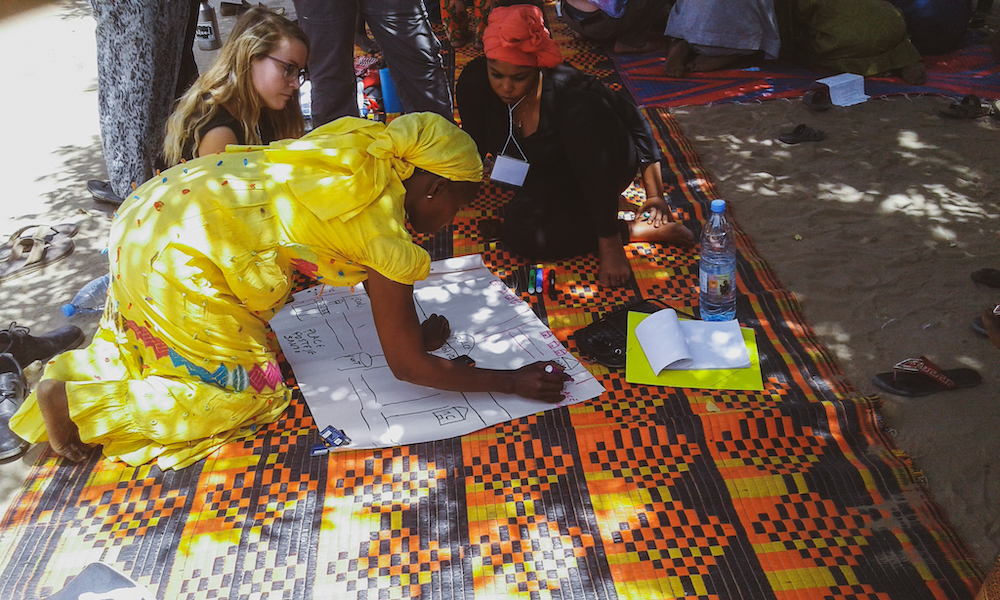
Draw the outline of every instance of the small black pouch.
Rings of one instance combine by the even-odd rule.
[[[589,325],[575,332],[574,336],[578,348],[582,354],[605,366],[613,368],[623,368],[626,362],[628,312],[654,313],[662,308],[648,300],[641,299],[617,308],[603,316]]]

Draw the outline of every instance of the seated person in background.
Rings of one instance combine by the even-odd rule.
[[[429,275],[430,257],[407,233],[406,222],[418,232],[433,233],[446,225],[478,194],[483,169],[472,138],[437,114],[415,113],[399,117],[388,125],[356,118],[343,118],[299,139],[202,158],[169,169],[137,189],[119,208],[109,237],[111,288],[101,325],[90,347],[61,354],[48,365],[36,390],[11,419],[11,429],[30,443],[48,440],[55,452],[76,462],[87,457],[89,445],[102,445],[105,456],[137,466],[155,459],[161,469],[184,467],[202,458],[224,443],[252,435],[257,428],[278,418],[291,400],[267,334],[267,322],[289,298],[295,269],[332,285],[352,285],[365,281],[376,328],[383,343],[384,356],[395,377],[415,384],[456,391],[509,393],[540,400],[560,401],[567,376],[539,362],[510,372],[475,368],[427,354],[444,343],[450,332],[447,321],[436,314],[421,325],[412,298],[412,283]]]
[[[560,19],[574,31],[585,38],[603,43],[608,42],[614,43],[613,51],[618,54],[651,52],[663,48],[663,41],[651,42],[647,39],[651,31],[665,22],[669,7],[669,0],[560,0]]]
[[[958,49],[964,40],[969,27],[972,14],[972,3],[968,0],[892,0],[892,4],[902,11],[910,40],[921,55],[930,56],[945,54]]]
[[[223,151],[228,144],[267,144],[274,140],[300,137],[305,131],[298,93],[309,51],[308,39],[299,27],[267,7],[253,7],[241,16],[212,66],[202,74],[181,99],[168,122],[163,154],[168,165]]]
[[[745,56],[763,52],[765,59],[777,59],[781,43],[773,0],[678,0],[669,15],[664,34],[672,39],[664,67],[664,74],[669,77],[681,77],[687,72],[705,72],[723,69]]]
[[[696,240],[690,230],[674,221],[664,196],[659,151],[649,125],[634,105],[592,77],[562,63],[560,53],[543,24],[541,11],[531,4],[494,8],[484,36],[485,56],[477,58],[464,68],[456,87],[457,104],[463,126],[477,143],[480,154],[507,155],[526,160],[530,165],[522,185],[504,211],[504,222],[501,237],[508,250],[534,260],[557,260],[597,251],[600,260],[599,279],[601,286],[618,287],[628,282],[632,273],[622,244],[637,241],[692,246]],[[631,223],[617,220],[622,193],[641,171],[647,199],[638,212],[642,216]]]
[[[894,72],[909,84],[920,85],[926,81],[926,70],[919,53],[908,38],[906,24],[900,11],[886,0],[789,0],[779,4],[778,16],[783,44],[783,56],[840,72],[848,72],[865,76]]]

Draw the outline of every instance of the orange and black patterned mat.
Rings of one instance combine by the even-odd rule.
[[[310,456],[319,435],[299,394],[282,420],[186,469],[164,473],[154,466],[133,468],[94,457],[83,465],[62,464],[51,452],[44,453],[0,526],[0,598],[46,598],[91,562],[108,563],[150,589],[159,599],[500,599],[650,599],[654,598],[824,600],[973,598],[984,571],[880,425],[876,399],[859,396],[827,350],[818,343],[792,294],[784,289],[746,235],[739,231],[738,319],[756,332],[765,384],[763,392],[678,389],[627,384],[622,372],[589,365],[608,391],[594,400],[505,423],[459,438],[398,448]],[[557,271],[558,298],[523,295],[574,354],[574,332],[611,307],[643,296],[689,307],[696,303],[697,253],[635,243],[628,250],[636,278],[627,288],[610,291],[597,287],[595,257],[545,264]],[[664,172],[679,217],[701,223],[715,188],[668,111],[647,112],[668,158]],[[481,243],[475,227],[479,218],[501,216],[505,194],[490,185],[448,232],[419,240],[438,258],[479,252],[501,278],[530,267],[497,245]],[[589,50],[578,50],[573,57],[586,62]],[[591,51],[595,66],[607,59]]]

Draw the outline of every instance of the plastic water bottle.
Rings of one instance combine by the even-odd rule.
[[[65,316],[70,317],[77,315],[103,311],[107,301],[111,278],[110,272],[91,281],[81,288],[70,303],[63,305],[62,311]]]
[[[725,214],[726,204],[725,200],[713,200],[711,206],[712,214],[705,226],[701,235],[700,286],[699,302],[701,316],[704,321],[727,321],[735,319],[736,311],[736,243],[732,227]]]
[[[219,37],[219,28],[215,10],[208,1],[201,1],[199,8],[199,16],[196,28],[196,35],[199,49],[206,51],[215,50],[221,48],[221,43]]]

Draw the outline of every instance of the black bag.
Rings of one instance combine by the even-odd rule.
[[[582,354],[605,366],[613,368],[623,368],[626,362],[628,312],[654,313],[662,308],[648,300],[640,299],[615,309],[589,325],[575,332],[574,336],[578,348]]]

